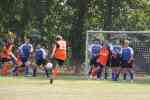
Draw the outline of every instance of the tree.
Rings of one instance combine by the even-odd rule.
[[[83,52],[84,54],[84,48],[85,38],[82,37],[85,37],[85,32],[86,30],[85,25],[87,17],[88,9],[89,0],[76,0],[75,4],[76,6],[76,10],[74,14],[72,26],[71,33],[71,37],[72,49],[74,64],[78,66],[76,66],[76,71],[78,71],[78,67],[80,63],[81,64],[83,61],[84,57]]]

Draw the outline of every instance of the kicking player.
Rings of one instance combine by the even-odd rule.
[[[48,79],[49,77],[48,69],[44,66],[47,64],[47,59],[46,61],[47,57],[47,53],[46,50],[42,47],[40,46],[42,45],[38,45],[36,50],[35,51],[35,59],[36,65],[33,69],[33,76],[35,77],[36,76],[37,66],[44,68],[46,76],[47,76]]]
[[[56,35],[56,40],[52,51],[51,58],[53,58],[53,62],[54,68],[53,70],[57,69],[58,71],[58,68],[62,68],[63,65],[67,58],[67,53],[66,49],[67,51],[67,46],[66,42],[63,38],[62,36],[58,35],[57,37]]]
[[[91,55],[90,66],[89,73],[88,74],[90,78],[93,78],[96,74],[96,70],[95,70],[97,66],[97,62],[96,61],[99,53],[102,46],[101,47],[100,40],[98,39],[94,40],[93,42],[89,47],[89,51]]]
[[[132,76],[134,76],[134,72],[131,70],[133,66],[134,56],[134,52],[132,48],[130,47],[129,46],[129,41],[128,40],[124,40],[123,46],[121,50],[121,64],[123,71],[123,77],[125,81],[128,73],[129,73],[131,81],[133,81],[134,77]]]
[[[30,44],[30,39],[29,38],[25,38],[25,43],[24,43],[19,47],[19,51],[22,63],[23,63],[24,68],[24,72],[25,76],[28,76],[29,72],[29,64],[27,63],[33,51],[33,47],[31,43]]]

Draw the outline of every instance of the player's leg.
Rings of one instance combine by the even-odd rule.
[[[22,65],[23,69],[24,67],[24,74],[26,77],[29,73],[29,65],[27,64],[28,58],[26,57],[21,57],[21,60],[23,64]]]
[[[116,81],[116,75],[117,75],[115,66],[112,66],[112,80],[115,81]]]
[[[107,80],[108,76],[108,66],[104,65],[103,66],[104,79]]]
[[[128,72],[130,76],[130,80],[133,81],[134,79],[134,66],[133,68],[134,64],[133,66],[133,60],[132,62],[128,64]]]
[[[103,75],[103,67],[100,63],[97,67],[97,72],[96,70],[97,76],[98,81],[100,79],[102,79]]]
[[[91,78],[93,66],[93,58],[91,58],[90,63],[90,67],[88,73],[88,77]]]
[[[112,64],[112,79],[113,81],[117,81],[119,77],[119,75],[121,71],[119,67],[120,65],[120,61],[121,60],[117,59],[113,61]]]
[[[13,69],[12,72],[13,76],[18,76],[19,70],[18,66],[19,67],[20,66],[15,64]]]
[[[38,62],[36,60],[36,63],[32,63],[32,66],[33,72],[32,76],[35,77],[37,76],[37,67],[40,66]]]
[[[96,75],[96,69],[98,65],[96,61],[97,59],[97,57],[93,58],[92,58],[90,62],[90,69],[88,74],[90,78],[94,78]]]
[[[49,76],[49,80],[50,84],[53,84],[54,78],[56,76],[56,72],[55,71],[58,67],[58,59],[53,59],[52,61],[53,67],[50,69],[51,73]]]
[[[127,68],[123,68],[123,80],[126,80],[127,78],[128,73],[127,72]]]
[[[49,69],[47,68],[46,67],[47,62],[44,58],[42,61],[42,65],[44,68],[45,74],[48,79],[50,77],[49,73]],[[50,68],[50,70],[51,70],[51,69]]]

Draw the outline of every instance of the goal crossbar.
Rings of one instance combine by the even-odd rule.
[[[150,31],[96,31],[90,30],[86,32],[89,33],[94,33],[92,32],[97,33],[101,32],[106,33],[115,33],[122,34],[120,33],[124,34],[123,33],[133,34],[137,33],[135,34],[141,34],[141,33],[145,34],[149,34],[150,32]]]

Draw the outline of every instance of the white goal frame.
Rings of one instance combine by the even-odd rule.
[[[101,31],[103,30],[98,31],[88,30],[86,33],[86,42],[85,46],[86,44],[85,57],[85,67],[84,71],[85,69],[85,74],[87,74],[89,69],[89,61],[88,56],[89,58],[88,54],[88,50],[89,40],[89,37],[90,39],[89,34],[102,33],[107,33],[116,34],[114,33],[123,34],[143,34],[141,33],[146,34],[150,34],[150,31]]]

